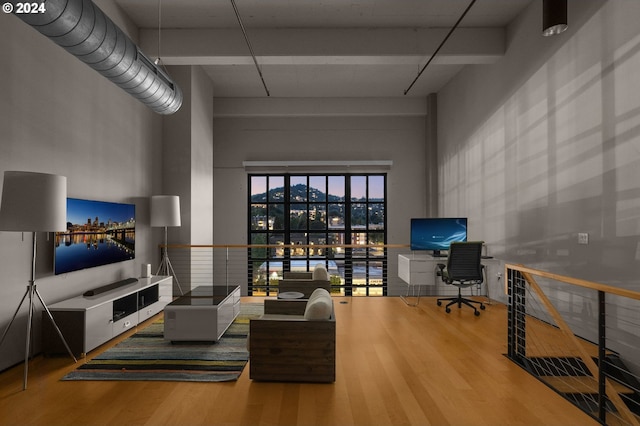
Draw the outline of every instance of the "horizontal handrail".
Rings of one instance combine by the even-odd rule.
[[[161,244],[160,247],[173,248],[336,248],[334,247],[346,248],[410,248],[410,244],[248,244],[216,244],[210,245],[206,244],[202,245],[178,244]]]
[[[618,340],[615,332],[610,339],[607,332],[607,295],[613,295],[633,300],[640,301],[640,292],[561,275],[520,265],[506,264],[505,271],[507,290],[509,297],[508,332],[508,357],[554,389],[547,376],[556,376],[555,370],[580,371],[568,361],[558,361],[567,365],[548,366],[554,357],[549,349],[557,350],[556,342],[559,338],[548,330],[557,329],[562,337],[562,345],[568,354],[577,353],[587,375],[597,382],[597,398],[592,400],[597,406],[597,415],[580,406],[591,399],[588,392],[576,400],[574,396],[564,396],[604,424],[608,424],[607,413],[619,415],[618,421],[631,425],[640,425],[640,421],[633,412],[630,405],[634,405],[637,413],[638,408],[636,399],[640,394],[637,384],[639,378],[629,369],[608,360],[610,344],[616,344],[635,354],[637,350]],[[597,348],[597,362],[578,335],[571,330],[571,320],[565,319],[560,311],[551,301],[549,296],[537,282],[536,277],[551,281],[550,294],[573,294],[571,287],[565,288],[562,284],[595,291],[597,294],[593,330],[583,318],[573,321],[573,325],[587,332],[597,336],[597,343],[592,344]],[[615,383],[622,380],[624,391],[633,390],[636,394],[636,398],[624,398]],[[632,318],[613,318],[613,324],[624,323],[627,329],[637,325]],[[621,305],[614,305],[614,312],[631,302],[621,301]],[[627,352],[628,359],[635,359]],[[573,314],[570,308],[566,314]],[[582,313],[585,308],[580,306]]]
[[[594,290],[629,298],[637,300],[640,300],[640,292],[589,281],[581,279],[569,277],[532,268],[521,265],[511,264],[505,264],[505,271],[509,270],[509,269],[522,272],[573,285]]]
[[[242,284],[248,295],[270,295],[277,292],[277,283],[287,271],[313,268],[319,262],[326,262],[333,289],[344,295],[373,296],[382,296],[387,294],[390,274],[388,263],[400,253],[410,249],[410,244],[386,244],[370,242],[366,244],[358,244],[356,240],[341,244],[327,244],[322,240],[320,244],[307,243],[303,244],[262,243],[254,244],[186,244],[174,243],[160,246],[164,253],[171,252],[170,256],[175,267],[176,275],[187,288],[214,280],[227,282],[231,281]]]

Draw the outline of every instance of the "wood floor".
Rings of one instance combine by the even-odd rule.
[[[588,425],[597,423],[506,358],[506,307],[493,303],[477,318],[469,308],[454,308],[449,315],[430,298],[421,298],[419,307],[408,307],[398,297],[376,298],[335,297],[334,301],[337,321],[337,381],[333,384],[260,383],[248,379],[248,365],[237,382],[223,383],[127,382],[60,382],[60,378],[76,367],[68,357],[44,358],[39,356],[30,362],[28,390],[22,391],[22,365],[0,374],[0,425],[7,425],[319,425]],[[92,357],[109,346],[104,346],[88,355]],[[257,300],[243,297],[244,302]]]

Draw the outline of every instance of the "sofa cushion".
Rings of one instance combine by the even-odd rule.
[[[323,264],[319,263],[317,264],[316,264],[313,270],[312,279],[318,281],[329,281],[329,276],[328,272],[326,268]]]
[[[329,292],[322,288],[317,288],[310,297],[305,308],[304,318],[308,320],[326,320],[330,319],[332,312],[332,300]]]
[[[310,301],[312,301],[320,297],[326,297],[327,293],[327,292],[324,288],[318,287],[311,293],[308,299],[308,303]]]
[[[313,278],[312,277],[313,271],[309,272],[305,271],[306,272],[296,271],[286,271],[284,272],[283,273],[283,279],[296,279],[294,280],[307,279],[309,280]]]

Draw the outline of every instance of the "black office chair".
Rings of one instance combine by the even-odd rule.
[[[476,316],[481,314],[473,304],[478,304],[481,310],[486,309],[482,302],[465,298],[461,296],[461,289],[475,285],[480,285],[483,281],[483,265],[481,265],[481,254],[483,242],[479,242],[457,242],[451,243],[446,268],[444,264],[438,264],[439,269],[438,274],[446,284],[454,285],[458,287],[458,297],[437,298],[437,305],[441,306],[443,301],[450,301],[446,306],[446,312],[450,313],[450,305],[457,304],[460,309],[463,304],[473,308]]]

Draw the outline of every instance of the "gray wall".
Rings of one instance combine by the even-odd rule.
[[[575,0],[569,2],[570,30],[551,39],[540,36],[541,2],[536,1],[508,28],[508,52],[497,64],[465,68],[438,94],[439,176],[440,213],[444,215],[467,215],[470,219],[470,238],[487,241],[489,253],[509,261],[556,273],[640,291],[640,84],[640,1],[620,1]],[[577,298],[563,308],[574,311],[576,319],[598,310]],[[578,245],[578,233],[589,233],[589,245]],[[636,311],[630,323],[639,324]],[[630,341],[639,337],[631,335],[624,337]]]
[[[242,161],[323,160],[393,160],[390,170],[381,170],[388,174],[388,242],[392,244],[407,244],[409,237],[409,218],[425,215],[425,123],[426,103],[424,99],[326,99],[320,100],[298,98],[294,99],[214,99],[214,239],[216,244],[245,244],[247,240],[247,172]],[[397,259],[393,256],[389,270],[389,295],[405,291],[397,276]],[[242,269],[245,279],[237,278],[240,282],[246,283],[246,270]],[[362,170],[344,169],[338,172],[358,172]],[[274,169],[275,173],[288,171],[283,169]]]
[[[440,209],[442,214],[467,214],[471,218],[470,237],[486,240],[490,253],[505,259],[580,278],[620,285],[639,282],[640,183],[640,98],[636,95],[640,85],[639,28],[633,23],[640,15],[640,2],[612,1],[600,9],[602,1],[582,1],[570,4],[571,30],[554,38],[539,37],[540,2],[535,2],[510,29],[508,54],[498,64],[473,67],[463,71],[439,94],[439,149]],[[589,245],[578,245],[578,232],[589,233]]]
[[[38,288],[47,304],[80,294],[87,289],[131,276],[139,276],[141,263],[158,263],[157,252],[153,249],[160,238],[150,231],[148,197],[159,190],[161,167],[161,118],[126,93],[14,16],[2,13],[0,19],[0,183],[4,170],[27,170],[65,175],[68,180],[68,196],[117,202],[134,202],[137,210],[136,260],[57,276],[51,274],[52,262],[49,257],[48,270],[39,270]],[[30,274],[31,236],[25,235],[24,241],[20,233],[0,232],[0,270],[2,277],[0,288],[0,332],[4,331],[24,294]],[[26,306],[24,306],[0,350],[0,370],[24,360],[26,321]],[[101,1],[100,5],[125,31],[130,25],[121,20],[112,4]],[[40,348],[39,315],[34,323],[36,351]]]
[[[168,68],[169,73],[182,89],[184,96],[183,105],[178,112],[163,119],[163,166],[162,186],[164,195],[179,195],[181,211],[181,227],[168,228],[168,244],[213,244],[213,223],[212,219],[213,201],[213,85],[200,66],[173,66]],[[200,268],[199,265],[211,262],[211,252],[199,249],[194,252],[182,249],[170,249],[170,257],[183,293],[198,285],[211,283],[210,268]],[[174,294],[179,294],[175,280],[174,282]],[[196,269],[207,272],[192,273]]]

